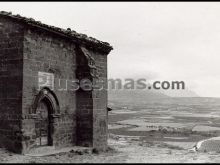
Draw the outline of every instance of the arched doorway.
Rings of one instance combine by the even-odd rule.
[[[51,139],[52,131],[51,126],[52,122],[52,118],[50,117],[52,113],[51,106],[50,107],[49,103],[46,98],[44,98],[39,102],[36,110],[36,114],[37,116],[35,125],[36,137],[36,145],[39,146],[45,146],[52,145],[52,137]]]
[[[43,88],[38,94],[35,98],[33,103],[32,106],[32,113],[36,115],[34,115],[35,125],[35,141],[34,146],[40,147],[41,146],[52,146],[54,142],[55,144],[54,138],[55,126],[54,128],[55,122],[55,118],[59,118],[60,116],[59,103],[57,98],[54,92],[47,88]]]

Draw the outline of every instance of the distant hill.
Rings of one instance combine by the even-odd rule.
[[[167,100],[168,99],[169,100],[173,98],[182,98],[199,97],[195,92],[188,90],[144,90],[136,89],[130,90],[122,89],[120,90],[109,90],[108,93],[108,100],[110,104],[119,105],[143,105],[149,102],[160,102],[165,99]]]
[[[173,97],[199,97],[199,95],[198,95],[193,91],[187,89],[181,90],[182,89],[178,90],[174,90],[168,89],[170,90],[161,90],[162,93],[168,96]]]
[[[151,90],[147,89],[115,89],[110,87],[108,91],[108,97],[109,103],[115,103],[118,105],[122,105],[120,104],[127,105],[141,105],[145,104],[149,102],[157,102],[169,98],[167,99],[172,98],[193,97],[199,97],[196,93],[188,89],[183,89],[185,90],[179,89],[180,90],[172,89],[165,90],[161,89],[160,90],[152,89],[151,87]],[[150,84],[148,84],[148,86],[153,86]]]
[[[140,104],[148,102],[147,101],[163,98],[167,98],[170,97],[160,92],[156,91],[146,90],[142,90],[138,89],[130,90],[120,89],[122,90],[109,90],[108,93],[108,100],[111,102],[129,104],[135,104],[133,105]]]

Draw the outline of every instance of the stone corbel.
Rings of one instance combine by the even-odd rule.
[[[90,69],[90,75],[95,78],[99,78],[97,71],[97,68],[95,64],[95,60],[91,55],[88,50],[84,47],[80,46],[81,51],[83,55],[84,55],[88,62],[88,66]]]

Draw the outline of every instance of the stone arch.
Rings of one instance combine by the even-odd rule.
[[[47,118],[48,120],[45,126],[48,128],[47,131],[47,145],[52,146],[54,143],[54,132],[56,131],[56,127],[55,126],[57,121],[54,119],[60,117],[60,108],[58,99],[56,95],[53,91],[46,87],[43,87],[36,96],[32,105],[32,110],[33,118],[35,121],[35,129],[36,135],[36,141],[38,141],[38,139],[37,138],[43,138],[40,136],[38,137],[38,133],[37,133],[39,129],[38,125],[39,121],[37,120],[41,119],[37,114],[37,113],[39,106],[40,105],[44,102],[47,108]],[[37,144],[33,145],[36,146],[36,145]]]
[[[32,106],[32,114],[35,114],[39,103],[43,100],[45,100],[50,108],[51,112],[51,114],[59,114],[60,112],[60,108],[58,99],[56,95],[53,91],[46,87],[45,87],[41,89],[35,98],[33,103]]]

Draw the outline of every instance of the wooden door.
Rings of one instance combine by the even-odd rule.
[[[50,134],[49,129],[49,118],[48,114],[49,110],[47,105],[46,102],[42,101],[39,104],[36,112],[37,116],[35,129],[36,131],[36,140],[37,146],[44,146],[49,144],[49,132]]]

